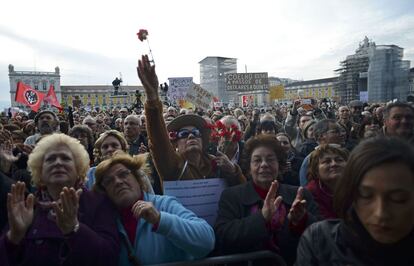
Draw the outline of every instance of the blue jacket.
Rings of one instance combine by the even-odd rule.
[[[299,172],[300,186],[304,187],[308,184],[307,173],[309,165],[311,154],[308,154],[303,161]]]
[[[175,197],[155,195],[154,194],[144,193],[144,201],[151,202],[160,213],[161,217],[156,231],[153,230],[153,225],[141,218],[138,222],[134,246],[132,246],[120,219],[118,219],[118,229],[121,235],[121,249],[119,265],[132,265],[128,259],[127,245],[133,250],[140,264],[143,265],[192,260],[206,256],[213,250],[215,243],[215,238],[213,229],[206,221],[198,217],[192,212],[184,207],[177,201]]]

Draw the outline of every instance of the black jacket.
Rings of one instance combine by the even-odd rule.
[[[7,224],[8,220],[7,209],[7,193],[9,193],[11,189],[11,185],[15,182],[7,176],[0,172],[0,234],[3,230],[3,227]]]
[[[263,205],[263,201],[255,190],[252,181],[223,190],[219,203],[218,216],[214,228],[216,236],[216,247],[219,253],[225,254],[251,252],[266,249],[264,244],[272,237],[266,227],[266,223],[261,211],[251,214],[251,208],[257,204],[260,209]],[[295,261],[296,251],[300,236],[289,229],[289,223],[286,217],[281,231],[278,234],[278,246],[280,249],[280,254],[286,261],[289,266]],[[278,183],[279,187],[277,194],[282,196],[287,210],[286,215],[287,215],[296,195],[298,187]],[[318,215],[318,208],[309,192],[305,190],[304,194],[307,204],[308,217],[307,221],[307,225],[315,222]]]
[[[310,266],[314,265],[323,266],[364,265],[368,265],[383,266],[387,265],[394,266],[394,265],[403,266],[414,265],[414,254],[411,249],[414,245],[414,239],[413,232],[403,240],[396,244],[390,245],[384,245],[379,243],[372,239],[368,233],[358,221],[354,229],[337,218],[332,220],[327,220],[312,224],[302,235],[297,251],[297,257],[296,266]]]

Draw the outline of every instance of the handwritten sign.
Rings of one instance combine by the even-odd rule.
[[[167,94],[167,95],[171,101],[176,102],[185,98],[186,95],[189,88],[192,86],[193,82],[193,78],[191,77],[181,77],[177,78],[169,78],[169,88]]]
[[[227,91],[248,91],[267,90],[269,89],[268,76],[268,72],[263,72],[261,73],[233,73],[225,74],[225,78],[226,88]]]
[[[182,205],[193,212],[199,217],[206,220],[210,225],[214,225],[217,216],[218,204],[222,191],[228,186],[223,178],[213,178],[211,179],[192,180],[176,181],[164,181],[163,185],[164,187],[164,195],[175,196]]]
[[[213,95],[199,85],[197,84],[193,84],[189,89],[187,92],[186,96],[186,100],[192,103],[197,107],[200,107],[204,109],[208,109],[213,99]]]

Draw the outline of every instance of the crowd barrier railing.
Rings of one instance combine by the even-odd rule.
[[[185,261],[169,263],[161,264],[156,264],[156,266],[197,266],[218,265],[225,265],[233,263],[242,262],[248,262],[248,265],[253,265],[254,260],[265,259],[270,259],[274,260],[277,266],[286,266],[285,262],[281,256],[273,252],[269,251],[258,251],[254,252],[238,254],[234,254],[221,256],[212,257],[208,257],[203,259],[191,261]]]

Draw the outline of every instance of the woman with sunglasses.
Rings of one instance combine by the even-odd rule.
[[[148,57],[144,54],[138,64],[137,73],[146,91],[147,99],[145,105],[145,112],[147,120],[147,132],[154,164],[162,180],[185,180],[220,177],[226,178],[228,185],[233,185],[245,182],[245,178],[241,172],[240,167],[230,161],[227,156],[219,152],[217,156],[209,155],[207,151],[210,135],[210,129],[203,118],[194,114],[187,114],[179,116],[170,122],[166,128],[162,113],[163,107],[158,94],[158,79],[155,70],[155,66],[150,64]]]

